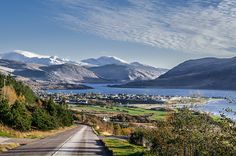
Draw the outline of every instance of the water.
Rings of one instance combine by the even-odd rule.
[[[95,89],[76,90],[48,90],[49,93],[92,93],[111,94],[117,94],[121,93],[128,94],[141,94],[154,95],[173,96],[190,96],[196,94],[200,95],[204,97],[220,97],[225,98],[225,97],[229,98],[236,99],[236,91],[231,91],[213,90],[209,90],[189,89],[167,89],[147,88],[115,88],[107,87],[107,85],[105,84],[87,84],[85,85],[90,86],[94,88]]]
[[[227,117],[229,117],[236,120],[236,115],[224,111],[222,110],[226,108],[230,108],[234,111],[236,111],[236,91],[218,90],[208,90],[188,89],[166,89],[146,88],[111,88],[104,84],[85,84],[92,87],[95,89],[77,90],[48,90],[49,93],[92,93],[113,94],[117,94],[121,93],[128,94],[143,94],[152,95],[173,96],[190,96],[195,94],[200,95],[203,97],[207,97],[212,98],[212,97],[227,98],[233,101],[233,102],[228,101],[230,100],[223,99],[219,100],[211,101],[203,105],[198,105],[193,108],[193,109],[201,111],[213,113],[213,114],[218,115],[223,111]]]
[[[234,120],[236,120],[236,114],[235,114],[232,112],[226,112],[225,109],[228,108],[233,109],[231,110],[236,111],[236,103],[228,103],[230,102],[224,99],[221,100],[217,100],[211,101],[206,104],[202,105],[195,105],[193,108],[193,109],[198,111],[209,112],[215,115],[221,115],[219,114],[223,113],[228,117]]]

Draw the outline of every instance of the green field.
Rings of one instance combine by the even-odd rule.
[[[128,141],[116,139],[111,139],[105,138],[107,139],[103,139],[103,141],[108,149],[112,151],[114,156],[140,156],[144,154],[142,153],[146,150],[145,149],[144,147],[131,144]]]
[[[149,109],[139,108],[134,108],[118,106],[107,106],[89,105],[81,105],[77,106],[73,106],[72,108],[77,110],[90,112],[99,113],[116,113],[121,114],[138,115],[151,115],[150,119],[157,120],[164,119],[166,117],[167,113],[168,112],[163,111],[147,110]]]

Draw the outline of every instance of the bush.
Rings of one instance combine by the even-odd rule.
[[[136,131],[132,133],[129,139],[129,142],[136,145],[143,145],[144,137],[144,130],[140,129],[137,129]]]

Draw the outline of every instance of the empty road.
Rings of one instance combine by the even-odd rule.
[[[77,156],[75,155],[82,156],[105,156],[106,154],[104,150],[104,147],[99,143],[99,139],[93,132],[91,128],[91,127],[84,125],[79,125],[77,128],[58,134],[54,136],[50,137],[30,143],[27,145],[19,147],[4,153],[1,153],[0,156]]]

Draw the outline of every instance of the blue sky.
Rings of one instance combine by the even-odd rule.
[[[189,59],[194,59],[204,57],[231,57],[235,56],[236,46],[236,2],[233,0],[1,0],[0,9],[0,53],[7,52],[15,49],[32,51],[40,54],[55,55],[68,58],[77,61],[90,57],[96,57],[104,55],[116,56],[128,61],[138,61],[159,67],[163,67],[170,68],[183,61]]]

